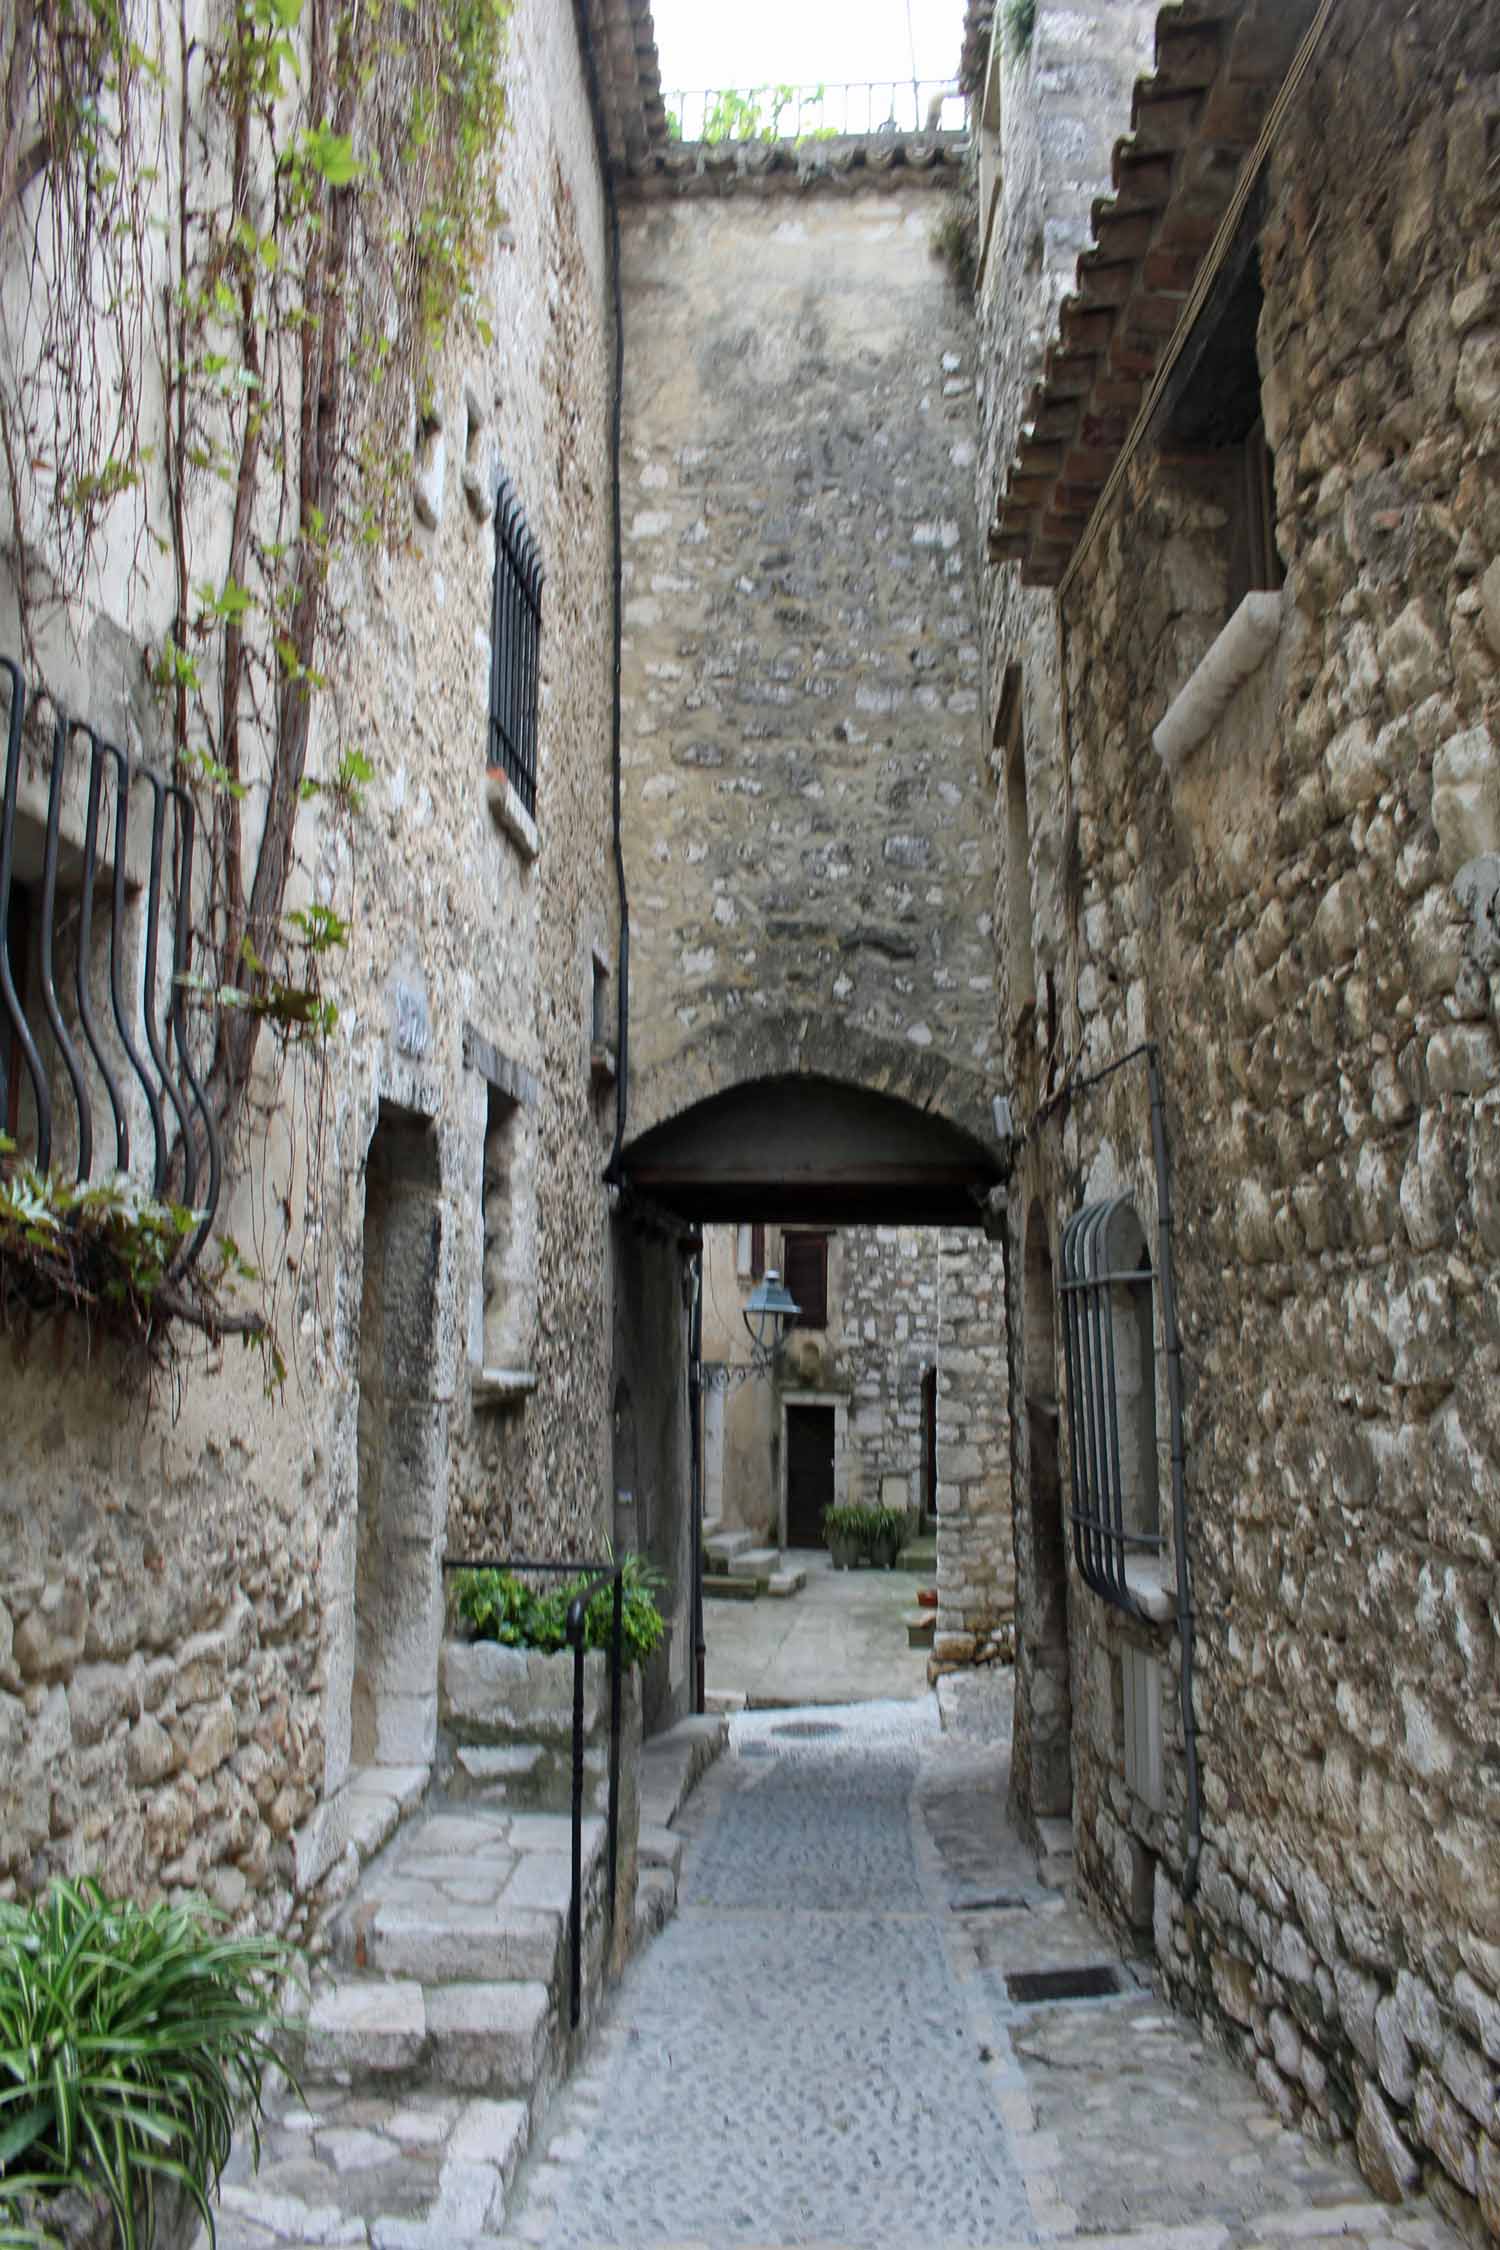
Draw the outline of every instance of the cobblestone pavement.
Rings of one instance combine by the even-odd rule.
[[[1348,2161],[1283,2130],[1246,2078],[1126,1970],[1117,1997],[1039,2007],[1015,2004],[1005,1981],[1015,1971],[1117,1960],[1095,1927],[1059,1895],[1039,1888],[1034,1862],[1005,1822],[1004,1686],[992,1680],[947,1708],[954,1732],[940,1735],[934,1699],[737,1717],[729,1750],[678,1821],[690,1837],[677,1920],[625,1974],[586,2067],[554,2107],[517,2179],[504,2241],[554,2249],[843,2244],[863,2250],[1087,2240],[1184,2250],[1283,2250],[1338,2242],[1348,2250],[1452,2250],[1457,2240],[1424,2204],[1392,2212],[1373,2200]]]

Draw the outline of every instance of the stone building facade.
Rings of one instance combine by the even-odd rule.
[[[987,1133],[994,1032],[990,977],[993,852],[977,789],[979,688],[971,316],[933,244],[957,152],[896,148],[887,170],[819,164],[817,146],[797,160],[701,169],[655,157],[630,183],[622,213],[628,313],[624,443],[625,833],[632,913],[632,1139],[686,1106],[750,1078],[825,1064],[864,1084],[919,1092]]]
[[[756,1277],[752,1233],[762,1235],[762,1264],[785,1273],[785,1230],[717,1227],[704,1230],[704,1511],[769,1546],[818,1544],[812,1513],[789,1490],[790,1415],[817,1415],[826,1456],[826,1497],[834,1505],[903,1507],[912,1533],[937,1530],[940,1664],[1010,1652],[1012,1619],[1003,1250],[977,1230],[879,1226],[838,1229],[826,1237],[826,1319],[815,1328],[793,1327],[770,1374],[750,1378],[751,1348],[743,1317]]]
[[[1500,1874],[1493,1779],[1500,1728],[1494,1571],[1500,1488],[1495,1332],[1496,854],[1500,841],[1496,244],[1500,45],[1493,17],[1456,7],[1189,7],[1164,11],[1134,96],[1080,75],[1094,129],[1049,146],[1050,106],[1085,53],[1083,11],[1041,5],[1030,54],[1000,61],[1001,212],[984,293],[1030,287],[1040,329],[1024,346],[992,325],[981,503],[993,521],[985,658],[1015,935],[1000,976],[1017,1133],[1009,1203],[1020,1659],[1015,1784],[1023,1813],[1071,1816],[1088,1893],[1150,1944],[1166,1991],[1207,2019],[1289,2122],[1353,2145],[1371,2182],[1395,2199],[1421,2182],[1467,2231],[1500,2231]],[[1059,301],[1047,271],[1048,220],[1094,193],[1088,242]],[[1125,61],[1143,12],[1118,9],[1101,53]],[[1108,1395],[1119,1412],[1116,1444],[1087,1419]],[[1086,1321],[1119,1358],[1103,1375]]]
[[[654,1547],[670,1578],[674,1636],[655,1702],[666,1715],[688,1696],[687,1311],[680,1240],[638,1220],[604,1177],[615,1135],[612,1008],[622,949],[611,823],[611,269],[605,166],[662,125],[639,7],[517,0],[506,59],[505,225],[479,282],[480,310],[437,366],[415,436],[409,537],[342,570],[341,740],[357,739],[374,771],[346,841],[306,808],[307,890],[350,922],[325,1066],[257,1078],[250,1143],[234,1165],[218,1220],[250,1251],[284,1257],[275,1310],[291,1365],[284,1391],[268,1399],[253,1354],[203,1353],[165,1393],[124,1395],[116,1356],[71,1327],[5,1343],[9,1438],[0,1505],[0,1896],[85,1868],[116,1890],[203,1890],[225,1907],[279,1921],[422,1784],[434,1746],[444,1554],[598,1554],[612,1535],[613,1400],[633,1400],[643,1476],[662,1493]],[[40,649],[45,680],[61,703],[149,760],[160,753],[144,668],[171,616],[172,590],[148,561],[85,588]],[[486,767],[496,497],[505,478],[544,570],[535,818]],[[315,735],[308,773],[326,783],[338,751],[331,729]]]

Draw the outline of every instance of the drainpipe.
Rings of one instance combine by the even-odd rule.
[[[692,1709],[699,1716],[706,1709],[706,1642],[704,1626],[702,1525],[703,1509],[703,1469],[701,1436],[703,1292],[703,1254],[701,1238],[691,1266],[691,1304],[688,1377],[691,1474],[690,1482],[691,1552],[693,1663]]]
[[[1200,1777],[1193,1691],[1193,1617],[1187,1546],[1181,1356],[1181,1343],[1175,1304],[1170,1195],[1162,1081],[1155,1044],[1146,1047],[1153,1151],[1157,1188],[1158,1254],[1170,1421],[1171,1474],[1180,1662],[1180,1689],[1187,1795],[1187,1829],[1182,1895],[1187,1902],[1197,1893],[1202,1842]]]
[[[619,911],[619,961],[616,1050],[616,1117],[613,1144],[603,1177],[613,1186],[622,1180],[621,1153],[626,1130],[629,1070],[629,991],[630,935],[626,876],[622,836],[622,545],[621,442],[623,405],[624,345],[619,216],[596,56],[588,25],[589,0],[576,0],[576,24],[604,190],[608,231],[613,334],[613,367],[610,430],[612,549],[612,702],[611,731],[612,842]]]

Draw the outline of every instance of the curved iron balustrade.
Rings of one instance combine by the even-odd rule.
[[[18,664],[0,654],[0,682],[9,699],[3,808],[0,818],[0,1122],[42,1173],[52,1169],[55,1149],[71,1141],[77,1184],[125,1174],[160,1199],[175,1165],[174,1198],[197,1213],[197,1223],[172,1262],[173,1273],[186,1271],[204,1247],[222,1187],[222,1156],[210,1108],[193,1064],[186,1015],[197,816],[189,794],[79,721],[54,713],[47,750],[46,811],[39,879],[25,882],[18,872],[18,835],[28,691]],[[150,823],[139,959],[129,929],[132,887],[128,869],[132,803]],[[87,793],[81,835],[66,842],[78,872],[61,886],[64,803],[70,781],[87,769]],[[71,976],[58,972],[58,934],[76,906],[77,937]],[[23,902],[35,944],[35,965],[15,955],[13,934]],[[30,1091],[35,1136],[19,1133],[22,1079]],[[108,1016],[102,1019],[94,980],[108,988]],[[98,909],[108,888],[108,927],[100,930]],[[163,942],[170,952],[170,972],[163,977]]]

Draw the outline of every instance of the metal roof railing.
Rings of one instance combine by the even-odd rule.
[[[663,95],[671,139],[688,143],[796,141],[920,133],[963,133],[969,130],[969,104],[957,80],[906,79],[676,90]]]

